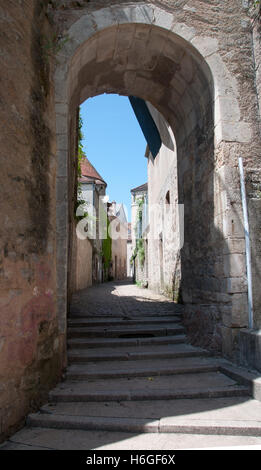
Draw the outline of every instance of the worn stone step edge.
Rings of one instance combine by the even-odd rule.
[[[113,371],[108,370],[104,370],[93,372],[82,370],[80,368],[76,369],[77,366],[68,366],[66,373],[66,378],[69,380],[80,380],[95,379],[124,378],[154,376],[168,376],[182,374],[194,374],[212,372],[219,372],[219,366],[214,364],[200,365],[194,364],[190,365],[178,366],[168,365],[168,364],[160,368],[157,366],[131,370],[125,369],[120,369]]]
[[[234,396],[250,396],[250,390],[248,386],[234,385],[235,386],[214,387],[214,388],[190,390],[180,389],[175,391],[165,390],[140,390],[125,392],[116,391],[96,392],[89,393],[85,392],[77,392],[62,390],[58,391],[54,390],[49,393],[49,398],[50,402],[83,402],[124,401],[135,400],[139,401],[144,400],[166,400],[181,399],[229,397]]]
[[[134,352],[136,353],[128,352],[123,352],[111,353],[105,352],[102,355],[102,350],[100,356],[98,353],[94,354],[88,354],[85,350],[83,351],[78,349],[74,351],[79,351],[79,355],[71,350],[70,350],[67,356],[69,365],[74,364],[82,364],[91,362],[115,361],[119,360],[123,361],[151,359],[171,359],[176,358],[199,357],[203,356],[206,357],[211,356],[210,352],[202,350],[196,351],[184,351],[170,352],[172,351],[160,352],[155,351],[153,352]]]
[[[92,327],[121,325],[127,326],[128,325],[154,325],[167,323],[168,324],[179,324],[181,321],[181,317],[177,317],[176,315],[172,315],[174,316],[166,318],[164,317],[156,319],[153,317],[146,319],[115,319],[105,318],[107,319],[97,321],[96,319],[89,320],[82,318],[76,318],[72,319],[72,318],[68,319],[68,327]]]
[[[119,337],[124,336],[131,337],[136,336],[141,337],[144,335],[171,336],[176,334],[185,333],[185,327],[177,325],[174,326],[159,328],[154,327],[150,328],[136,328],[131,329],[125,328],[96,329],[84,328],[73,328],[69,327],[67,330],[67,337],[70,338],[92,337],[94,338],[101,337],[105,338],[112,337]]]
[[[256,400],[261,401],[261,379],[259,371],[249,370],[244,367],[233,364],[221,358],[219,368],[220,372],[225,374],[234,380],[241,384],[248,386],[251,392],[251,396]]]
[[[172,423],[168,420],[162,419],[149,421],[148,419],[136,418],[78,417],[80,416],[65,415],[53,416],[49,414],[35,413],[28,415],[26,425],[32,427],[37,427],[63,429],[109,431],[135,432],[144,433],[177,433],[200,434],[211,434],[261,436],[261,423],[256,423],[252,425],[247,424],[243,421],[232,421],[228,422],[220,421],[211,421],[205,420],[203,424],[200,420],[193,420],[181,422],[178,419],[176,423],[174,418]]]
[[[126,314],[123,312],[117,314],[113,313],[101,313],[97,314],[94,312],[83,312],[79,310],[75,310],[74,312],[69,312],[68,319],[79,318],[102,319],[107,318],[121,318]],[[178,310],[180,311],[169,310],[165,312],[163,311],[159,313],[153,312],[136,312],[127,313],[127,315],[134,319],[138,319],[141,317],[145,318],[156,317],[168,317],[179,316],[183,315],[184,311],[183,309]]]
[[[142,338],[101,338],[97,339],[93,338],[86,339],[84,338],[72,338],[67,341],[68,349],[72,348],[98,348],[106,346],[107,347],[116,347],[152,345],[176,344],[185,343],[187,339],[186,335],[182,334],[178,334],[173,336],[161,336]]]

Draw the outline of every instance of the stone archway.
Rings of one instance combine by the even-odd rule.
[[[234,279],[245,279],[245,268],[243,250],[233,254],[227,244],[235,232],[231,226],[237,219],[237,237],[243,238],[243,228],[240,224],[240,205],[233,205],[233,215],[226,210],[230,202],[227,187],[234,182],[235,170],[224,163],[222,142],[227,142],[226,152],[235,143],[248,143],[251,138],[251,124],[241,120],[236,82],[227,69],[220,56],[217,40],[204,37],[185,24],[176,22],[173,14],[152,5],[141,5],[131,6],[114,6],[84,14],[72,24],[66,33],[66,40],[57,58],[58,65],[55,73],[57,146],[58,167],[57,172],[57,272],[58,314],[61,333],[66,331],[67,294],[68,242],[70,231],[68,222],[71,194],[68,182],[74,175],[72,160],[75,150],[76,128],[76,108],[86,99],[105,92],[137,96],[151,103],[162,114],[172,127],[177,143],[179,201],[185,205],[185,244],[181,254],[183,295],[190,312],[187,316],[187,325],[193,336],[204,343],[210,335],[213,345],[232,355],[234,350],[226,345],[231,344],[235,330],[247,325],[246,290],[238,288],[232,290],[229,283]]]

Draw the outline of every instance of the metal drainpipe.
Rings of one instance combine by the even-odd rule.
[[[244,227],[245,238],[246,254],[247,281],[248,285],[248,325],[249,329],[253,329],[253,308],[252,287],[252,278],[251,259],[250,238],[249,231],[249,227],[247,206],[246,193],[245,189],[244,172],[243,166],[242,157],[239,157],[240,185],[241,183],[241,194],[243,211]]]

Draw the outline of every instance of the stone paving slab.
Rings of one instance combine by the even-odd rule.
[[[189,388],[188,386],[188,374],[181,374],[173,376],[163,376],[131,378],[104,379],[84,381],[71,381],[67,380],[63,383],[58,385],[49,395],[51,401],[91,401],[138,400],[196,398],[200,398],[212,396],[225,396],[249,394],[249,387],[237,385],[236,382],[223,374],[216,372],[209,372],[207,373],[198,373],[189,375]]]
[[[223,397],[221,398],[203,398],[190,400],[186,399],[175,400],[139,401],[101,402],[102,403],[89,402],[67,403],[58,402],[56,403],[49,403],[41,407],[41,412],[56,415],[86,416],[111,417],[126,417],[150,419],[151,420],[161,419],[165,417],[173,417],[177,420],[179,419],[194,420],[226,420],[228,421],[243,420],[247,423],[261,422],[261,403],[248,397]]]
[[[87,379],[94,379],[132,377],[156,376],[197,373],[218,371],[219,367],[218,362],[209,358],[200,357],[200,358],[183,357],[183,358],[166,359],[134,360],[124,361],[98,362],[82,364],[74,364],[67,367],[66,378],[76,380]]]
[[[87,327],[120,325],[124,326],[128,325],[132,325],[136,326],[149,324],[148,325],[171,323],[171,324],[175,323],[179,323],[181,320],[180,316],[175,315],[171,316],[160,316],[156,317],[154,316],[143,318],[137,317],[139,318],[132,318],[128,315],[129,316],[115,318],[113,317],[111,318],[105,317],[97,319],[97,318],[93,319],[81,317],[70,318],[68,321],[68,327],[79,327],[89,326]]]
[[[136,346],[126,348],[122,347],[119,351],[115,351],[115,348],[110,348],[84,349],[71,349],[68,353],[68,358],[70,363],[75,362],[110,361],[112,360],[123,361],[151,359],[157,360],[160,359],[202,356],[200,357],[207,356],[211,353],[200,348],[196,348],[188,344],[169,344],[165,345],[157,345],[157,347],[145,346]]]
[[[186,336],[182,334],[183,335],[179,335],[169,336],[159,336],[155,337],[139,338],[73,338],[68,340],[68,344],[69,348],[78,347],[94,348],[108,346],[117,348],[120,347],[133,346],[154,345],[175,344],[180,343],[184,343],[186,340]]]
[[[129,417],[105,417],[75,416],[72,415],[35,413],[28,416],[27,420],[28,426],[47,427],[61,429],[106,430],[111,431],[160,433],[160,432],[200,434],[246,435],[261,436],[261,421],[253,420],[245,420],[209,419],[206,415],[205,419],[200,418],[196,419],[195,417],[188,419],[181,417],[177,418],[172,416],[164,417],[158,420],[146,419],[141,417],[137,418]]]
[[[25,428],[12,436],[11,440],[3,444],[0,450],[20,450],[22,446],[29,446],[28,450],[38,448],[45,450],[130,450],[174,450],[220,448],[232,448],[239,449],[247,446],[257,450],[261,449],[261,437],[243,436],[195,435],[176,433],[162,433],[158,434],[154,433],[145,433],[141,434],[137,433],[109,432],[72,430],[62,430],[43,428]]]
[[[69,338],[76,337],[80,338],[81,337],[129,337],[135,335],[139,337],[145,336],[151,336],[155,335],[159,336],[180,334],[185,332],[184,327],[178,324],[170,323],[163,326],[142,326],[134,325],[122,326],[95,327],[83,327],[79,328],[75,327],[68,327],[67,333]]]

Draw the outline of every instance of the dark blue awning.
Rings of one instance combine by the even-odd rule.
[[[140,126],[146,140],[151,153],[155,159],[160,149],[162,143],[160,135],[158,129],[148,108],[145,101],[139,98],[133,96],[129,96],[129,100]]]

